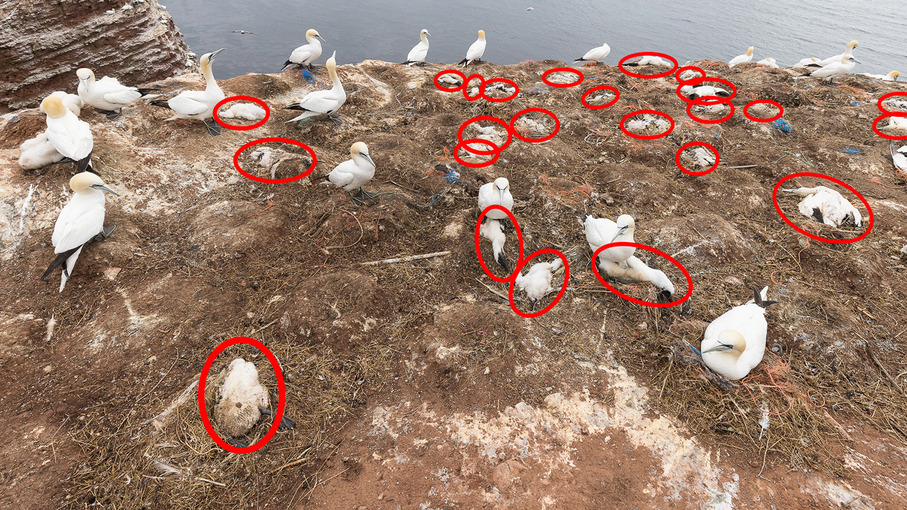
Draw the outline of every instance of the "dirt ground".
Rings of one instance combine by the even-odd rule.
[[[788,71],[704,61],[696,64],[738,86],[733,117],[708,126],[688,119],[673,78],[645,80],[624,76],[615,66],[586,67],[580,86],[558,89],[541,83],[542,72],[565,64],[549,60],[502,67],[482,62],[472,72],[515,80],[521,92],[512,102],[494,103],[436,90],[431,79],[446,66],[409,67],[370,60],[339,71],[349,97],[339,114],[343,125],[322,121],[298,127],[281,107],[326,84],[307,85],[298,74],[248,75],[220,82],[227,94],[260,97],[272,110],[264,127],[209,136],[200,122],[164,122],[168,111],[145,104],[128,107],[116,121],[86,110],[95,138],[94,167],[121,196],[107,199],[107,223],[118,228],[108,240],[87,245],[63,294],[57,292],[59,274],[38,280],[52,257],[50,238],[56,216],[68,197],[72,163],[24,172],[17,164],[19,144],[44,129],[44,115],[33,109],[0,118],[0,236],[3,306],[0,313],[0,424],[10,437],[0,448],[0,506],[15,508],[648,508],[903,508],[907,503],[907,341],[904,299],[907,286],[907,190],[890,161],[888,142],[872,132],[878,97],[904,86],[850,75],[834,87],[794,78]],[[237,335],[262,341],[279,358],[286,384],[286,412],[298,422],[253,454],[228,454],[206,433],[198,409],[197,384],[203,363],[218,344]],[[501,175],[509,178],[527,255],[543,248],[558,248],[571,263],[565,296],[549,313],[534,319],[520,318],[508,305],[507,288],[483,274],[473,244],[478,186]],[[692,298],[670,309],[637,306],[606,290],[594,277],[580,222],[584,214],[636,218],[636,241],[670,254],[690,272]],[[873,210],[872,231],[861,241],[839,245],[808,239],[786,224],[773,207],[772,188],[794,172],[818,172],[842,180],[860,192]],[[769,286],[769,350],[751,375],[726,391],[708,377],[692,355],[708,322],[752,296],[751,286]],[[515,140],[490,167],[470,169],[451,159],[460,124],[480,114],[507,120],[524,108],[547,108],[559,118],[560,131],[540,145]],[[312,175],[292,183],[264,184],[244,178],[233,167],[233,154],[244,143],[263,137],[286,137],[311,146],[318,160]],[[319,184],[355,141],[366,141],[378,172],[367,188],[380,198],[357,206],[346,192]],[[618,130],[622,116],[639,109],[660,109],[677,122],[670,137],[635,141]],[[705,140],[718,149],[722,164],[699,178],[680,172],[673,159],[680,144]],[[867,228],[826,227],[797,213],[797,198],[781,192],[779,206],[801,228],[830,239],[853,239]],[[778,101],[793,132],[743,118],[743,105],[758,98]],[[234,345],[215,361],[213,374],[238,355],[254,360],[276,403],[275,371],[256,349]],[[309,165],[307,152],[285,144],[268,144],[283,160],[276,177],[296,176]],[[598,111],[581,106],[582,92],[599,85],[614,85],[622,94],[615,105]],[[653,254],[636,252],[674,281],[678,298],[689,288],[679,269]],[[869,217],[865,205],[842,187],[816,178],[797,178],[784,186],[833,186]],[[530,114],[516,129],[536,138],[553,125],[544,115]],[[613,283],[621,292],[654,302],[651,285]],[[164,90],[201,86],[200,75],[159,82]],[[440,252],[431,258],[367,265],[362,263]],[[267,175],[245,151],[239,161],[250,172]],[[510,231],[505,249],[511,261],[517,261],[516,236]],[[264,436],[271,423],[264,419],[250,434],[251,443]],[[518,293],[516,304],[526,312],[530,303]],[[491,248],[483,240],[482,255],[491,264]],[[503,140],[501,127],[483,136]]]

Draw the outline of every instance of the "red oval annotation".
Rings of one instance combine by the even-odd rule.
[[[552,139],[558,132],[560,128],[560,122],[557,116],[552,112],[543,108],[528,108],[518,112],[511,118],[509,126],[511,134],[524,142],[533,143],[541,143]],[[545,136],[540,138],[532,138],[523,136],[515,129],[515,123],[518,118],[526,114],[534,112],[541,113],[552,118],[555,123],[555,127],[552,132]]]
[[[693,282],[691,276],[684,266],[668,254],[653,247],[633,242],[614,242],[603,245],[594,252],[591,263],[594,275],[607,289],[624,299],[637,304],[650,307],[665,308],[678,305],[690,298],[693,290]],[[680,270],[686,279],[688,284],[687,292],[680,298],[674,301],[665,303],[651,302],[638,299],[623,293],[606,282],[599,272],[597,261],[600,253],[606,249],[623,246],[627,246],[645,250],[665,258]]]
[[[663,112],[656,110],[637,110],[624,115],[619,124],[621,131],[626,135],[632,138],[647,140],[651,140],[665,137],[672,133],[675,127],[675,121],[671,116]],[[660,116],[666,118],[670,124],[669,128],[663,133],[652,135],[640,135],[630,132],[625,126],[626,121],[631,117],[644,114],[650,114]]]
[[[667,54],[655,52],[638,52],[627,55],[620,60],[618,66],[621,72],[629,76],[642,79],[654,79],[669,76],[677,70],[678,66],[677,60]],[[624,63],[629,59],[642,56],[654,56],[667,59],[673,63],[673,67],[667,71],[660,73],[647,75],[628,71],[624,68]]]
[[[784,109],[780,103],[772,100],[763,99],[751,101],[745,105],[742,111],[744,116],[751,121],[764,123],[771,122],[780,118],[783,116]],[[776,107],[778,110],[777,114],[768,118],[762,118],[756,117],[748,113],[749,108],[758,104],[769,104]]]
[[[519,266],[523,259],[524,253],[524,242],[522,233],[518,223],[515,217],[511,211],[500,205],[494,204],[485,208],[479,215],[475,228],[474,237],[476,253],[481,266],[484,272],[493,280],[500,283],[508,282],[516,278],[517,273],[516,269],[506,278],[501,278],[493,274],[488,268],[482,256],[480,246],[480,229],[484,218],[491,210],[498,210],[504,212],[513,224],[518,239],[519,253],[516,265]]]
[[[824,174],[811,172],[800,172],[791,174],[779,180],[774,187],[772,194],[772,199],[776,210],[784,221],[795,230],[811,239],[832,244],[847,244],[856,242],[861,240],[868,236],[874,225],[874,214],[867,200],[855,189],[846,183],[833,177]],[[865,231],[859,236],[849,239],[835,239],[827,238],[813,234],[799,227],[785,215],[779,204],[777,195],[783,183],[787,181],[799,177],[812,177],[827,180],[843,187],[858,197],[868,212],[869,216],[869,222]]]
[[[560,67],[551,69],[544,72],[541,79],[547,85],[558,88],[567,88],[576,86],[584,81],[584,74],[577,69],[565,67]],[[564,84],[552,82],[548,80],[548,76],[559,72],[563,72],[575,74],[579,77],[576,81]]]
[[[286,138],[274,137],[257,139],[249,142],[240,147],[233,156],[233,164],[237,171],[245,177],[258,182],[273,184],[286,183],[295,181],[303,178],[310,174],[317,164],[317,158],[315,152],[308,146],[296,140]],[[298,175],[291,177],[279,179],[272,179],[255,176],[243,170],[239,164],[239,157],[242,152],[251,147],[264,143],[285,143],[294,145],[302,148],[308,152],[312,158],[312,162],[308,169]]]
[[[702,176],[711,173],[718,165],[720,161],[720,156],[716,148],[707,142],[696,141],[690,142],[680,147],[675,154],[675,163],[682,172],[692,176]],[[713,165],[707,169],[702,171],[693,171],[684,167],[681,162],[681,155],[686,149],[695,146],[702,146],[712,151],[715,157],[715,161]]]
[[[620,91],[615,87],[606,85],[591,88],[584,92],[581,97],[581,104],[585,107],[591,109],[603,109],[613,105],[620,99]],[[592,93],[599,90],[607,90],[613,92],[615,97],[609,102],[599,105],[593,105],[587,102],[586,98]]]
[[[566,290],[569,280],[569,263],[565,255],[561,252],[552,248],[545,248],[535,252],[519,262],[511,279],[508,292],[508,297],[511,308],[520,316],[526,318],[534,318],[543,315],[551,310],[562,298]],[[561,259],[564,269],[564,279],[557,295],[552,302],[539,311],[526,313],[519,310],[515,303],[515,297],[514,299],[516,277],[528,263],[530,260],[545,254],[552,254]]]
[[[265,124],[270,117],[271,111],[267,104],[263,100],[250,96],[230,96],[218,102],[215,106],[212,113],[215,122],[227,129],[239,131],[252,130]],[[253,102],[265,109],[265,117],[261,120],[253,124],[246,126],[240,126],[228,124],[222,121],[219,117],[218,110],[224,105],[230,102],[239,101],[243,100]]]

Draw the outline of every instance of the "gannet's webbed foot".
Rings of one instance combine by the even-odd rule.
[[[116,224],[107,228],[101,229],[103,230],[92,239],[95,241],[101,241],[105,240],[110,237],[110,235],[117,229]]]
[[[508,260],[503,253],[503,252],[498,255],[496,262],[497,260],[498,264],[502,266],[506,273],[511,273],[511,271]]]
[[[381,195],[378,193],[373,193],[365,191],[363,188],[360,188],[360,194],[362,198],[370,200],[375,199],[376,199]]]
[[[116,111],[110,111],[106,112],[106,115],[107,119],[113,120],[121,116],[122,114],[122,108],[121,108]]]
[[[291,418],[284,413],[278,426],[278,430],[290,430],[295,428],[296,424],[295,420]],[[270,409],[259,406],[259,409],[262,414],[269,416],[273,416],[274,414]]]
[[[229,438],[225,441],[232,446],[239,448],[245,448],[249,446],[249,441],[244,437],[239,438]]]
[[[335,113],[331,113],[333,114],[328,114],[328,118],[337,126],[341,126],[343,122],[339,119],[339,114]]]
[[[207,121],[203,120],[203,122],[208,131],[211,136],[217,136],[221,134],[221,126],[215,121],[213,121],[213,125],[208,123]]]

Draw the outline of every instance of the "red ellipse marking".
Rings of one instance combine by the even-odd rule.
[[[519,268],[524,256],[524,242],[520,227],[513,213],[501,205],[494,204],[487,207],[480,213],[475,229],[474,235],[475,247],[478,259],[483,270],[492,280],[500,283],[504,283],[514,279],[518,273],[515,269],[507,278],[500,278],[491,273],[484,261],[481,253],[479,240],[480,236],[480,230],[483,218],[492,210],[499,210],[505,213],[509,218],[513,224],[518,238],[519,254],[516,264]]]
[[[755,100],[751,101],[744,106],[743,111],[744,116],[751,121],[764,123],[771,122],[780,118],[783,116],[783,108],[781,104],[772,100],[763,99],[759,100]],[[776,107],[779,111],[775,116],[768,118],[760,118],[753,116],[748,113],[749,108],[756,104],[770,104]]]
[[[629,76],[642,79],[654,79],[668,76],[674,72],[678,67],[678,63],[676,59],[667,54],[655,52],[637,52],[623,57],[619,62],[618,67],[623,73]],[[628,60],[640,56],[655,56],[665,58],[669,60],[673,63],[673,67],[669,70],[661,73],[648,75],[631,72],[626,70],[623,65]]]
[[[515,98],[519,93],[519,88],[517,84],[513,81],[505,78],[494,78],[484,82],[485,84],[481,97],[491,102],[506,102],[511,100]],[[506,83],[510,85],[514,88],[513,94],[504,98],[495,98],[491,97],[484,93],[487,89],[487,85],[495,82],[501,82]]]
[[[439,72],[435,75],[434,80],[434,85],[440,90],[446,92],[456,92],[462,90],[465,86],[466,81],[466,77],[464,73],[458,70],[454,69],[447,69]],[[453,88],[447,88],[440,85],[439,78],[446,74],[454,74],[458,75],[461,79],[461,84]]]
[[[718,124],[729,120],[733,115],[735,111],[734,104],[730,103],[728,98],[721,98],[725,100],[720,103],[709,104],[710,107],[716,104],[726,104],[730,107],[727,115],[718,119],[713,120],[700,118],[692,113],[692,107],[697,104],[696,101],[703,99],[709,100],[707,96],[702,98],[698,98],[687,104],[686,111],[689,118],[694,121],[705,124]]]
[[[700,176],[705,175],[713,171],[718,165],[720,160],[720,156],[716,148],[707,142],[693,141],[695,142],[690,142],[680,147],[675,155],[675,162],[681,171],[692,176]],[[692,146],[702,146],[711,150],[715,156],[715,163],[707,170],[696,172],[686,169],[682,164],[680,160],[683,151]]]
[[[623,133],[632,138],[647,140],[662,138],[670,134],[675,127],[675,122],[672,117],[665,113],[657,110],[637,110],[627,114],[620,120],[619,127]],[[630,132],[625,128],[625,123],[628,118],[643,114],[652,114],[661,116],[668,119],[670,123],[669,129],[663,133],[654,135],[638,135]]]
[[[458,154],[460,148],[462,148],[468,152],[473,153],[477,150],[468,148],[468,144],[477,143],[484,143],[491,146],[495,145],[487,140],[476,138],[472,138],[458,143],[453,150],[453,158],[462,165],[472,168],[481,168],[492,165],[499,159],[501,152],[499,151],[493,153],[494,157],[487,162],[471,163],[464,160]]]
[[[473,138],[462,142],[461,147],[467,152],[474,155],[488,156],[489,155],[496,155],[500,154],[500,150],[493,150],[486,154],[482,151],[472,148],[470,144],[478,143],[482,143],[492,147],[496,147],[491,141],[483,139],[477,138]]]
[[[276,433],[283,416],[286,398],[284,378],[278,359],[265,345],[254,339],[247,337],[234,337],[219,344],[208,357],[204,365],[200,376],[198,394],[199,411],[205,428],[217,445],[231,453],[242,454],[251,453],[257,451],[270,441]],[[265,436],[260,440],[252,445],[245,447],[235,447],[220,438],[215,431],[208,417],[205,402],[205,386],[207,377],[213,363],[220,353],[229,347],[236,344],[247,344],[256,348],[265,354],[274,371],[278,386],[278,401],[272,424]]]
[[[591,88],[584,92],[581,98],[581,104],[585,107],[591,109],[601,109],[609,107],[616,103],[620,96],[620,91],[616,87],[605,85]],[[589,94],[598,90],[606,90],[613,91],[615,95],[614,99],[613,99],[607,103],[600,105],[592,105],[587,102],[586,99]]]
[[[238,172],[247,178],[259,182],[271,184],[286,183],[295,181],[306,177],[316,167],[317,159],[315,152],[309,147],[301,142],[292,139],[276,137],[270,138],[263,138],[254,140],[245,144],[238,149],[234,155],[233,160],[234,166]],[[243,170],[239,164],[239,155],[246,149],[259,144],[272,143],[288,143],[302,148],[308,152],[312,157],[312,162],[310,167],[304,172],[293,177],[278,179],[270,179],[255,176]]]
[[[576,86],[584,81],[584,74],[577,69],[565,67],[561,67],[550,69],[544,72],[541,79],[547,85],[558,88],[567,88]],[[548,81],[546,77],[556,72],[566,72],[575,74],[579,77],[577,81],[566,84],[560,84]]]
[[[737,89],[735,85],[729,81],[721,78],[709,77],[702,77],[682,82],[678,85],[675,92],[677,96],[685,102],[703,105],[717,105],[732,100],[737,94]],[[704,96],[694,99],[690,99],[681,93],[681,89],[686,86],[696,87],[705,81],[712,81],[724,84],[732,89],[731,95],[726,98],[718,96]]]
[[[550,248],[546,248],[537,251],[530,255],[519,263],[515,271],[514,276],[510,281],[508,296],[511,308],[520,316],[526,318],[534,318],[543,315],[552,309],[560,300],[563,296],[567,287],[569,280],[569,264],[565,256],[560,251]],[[519,310],[516,306],[514,296],[516,275],[519,275],[523,267],[531,260],[536,257],[547,253],[553,254],[560,258],[564,266],[564,281],[556,297],[551,303],[541,310],[537,312],[525,313]]]
[[[675,80],[679,82],[681,86],[685,85],[700,78],[706,78],[706,73],[701,67],[695,66],[690,65],[688,66],[683,66],[678,68],[675,73]],[[679,76],[688,70],[692,71],[696,71],[700,73],[700,76],[691,80],[684,80]]]
[[[891,117],[907,117],[907,112],[890,112],[892,113],[883,114],[877,117],[872,124],[872,128],[875,133],[879,136],[886,139],[898,141],[907,140],[907,135],[899,136],[889,135],[881,132],[878,127],[878,123],[886,118]]]
[[[486,140],[487,144],[496,148],[488,152],[475,150],[466,149],[467,151],[477,155],[489,155],[498,154],[505,149],[511,144],[514,135],[510,125],[501,119],[493,116],[477,116],[468,120],[461,125],[457,133],[457,139],[461,144],[463,141],[463,133],[466,127],[474,122],[487,121],[495,122],[502,126],[508,133],[508,137],[505,143],[499,148],[494,144]]]
[[[808,237],[815,240],[832,244],[847,244],[856,242],[866,237],[872,229],[874,222],[874,214],[867,200],[851,186],[840,180],[824,174],[811,172],[792,173],[778,181],[773,190],[772,198],[775,208],[783,220],[795,230]],[[866,208],[869,214],[869,223],[864,233],[857,237],[851,239],[839,240],[822,237],[808,232],[794,224],[784,213],[781,208],[778,201],[777,195],[780,188],[783,183],[797,177],[813,177],[830,181],[835,183],[845,188],[857,196]]]
[[[218,102],[215,106],[212,113],[216,123],[227,129],[241,131],[254,129],[261,126],[266,123],[270,116],[270,109],[263,100],[250,96],[230,96]],[[265,117],[260,121],[248,126],[241,126],[231,125],[221,121],[218,115],[218,109],[227,103],[240,100],[244,100],[256,103],[264,108],[266,112]]]
[[[591,263],[593,271],[596,277],[606,288],[620,297],[627,300],[640,305],[652,307],[665,308],[675,306],[684,302],[691,296],[693,288],[693,284],[691,276],[684,266],[675,259],[666,253],[649,246],[633,242],[614,242],[603,245],[594,252]],[[603,250],[614,247],[620,247],[622,246],[629,246],[645,250],[656,254],[668,260],[679,269],[685,277],[688,283],[688,289],[685,295],[674,301],[666,303],[649,302],[632,297],[621,292],[606,282],[599,272],[597,261],[599,255]]]
[[[553,138],[558,132],[560,128],[560,122],[557,116],[549,110],[541,108],[528,108],[518,112],[511,118],[509,126],[510,126],[512,134],[524,142],[533,143],[539,143],[547,141]],[[515,127],[515,122],[519,117],[532,112],[538,112],[547,115],[553,119],[555,123],[555,129],[548,135],[541,138],[533,138],[525,137],[518,133]]]
[[[473,74],[464,80],[462,92],[465,99],[472,102],[478,100],[484,96],[485,86],[485,80],[481,75]],[[479,94],[473,98],[468,95],[468,86],[469,82],[477,78],[480,80],[479,89]]]
[[[906,112],[894,111],[889,111],[885,109],[882,105],[883,102],[890,97],[907,96],[907,91],[899,91],[897,92],[893,92],[887,93],[880,97],[877,103],[877,107],[881,113],[886,114],[891,114],[904,113]]]

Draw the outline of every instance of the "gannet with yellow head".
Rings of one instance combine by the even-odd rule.
[[[810,73],[809,76],[820,78],[830,83],[835,77],[845,75],[852,71],[856,64],[856,60],[847,55],[842,55],[838,62],[832,63],[825,66]]]
[[[62,266],[60,292],[62,292],[83,246],[100,234],[105,239],[114,229],[104,230],[105,204],[104,192],[119,196],[115,191],[108,187],[98,175],[90,172],[83,172],[75,175],[70,180],[70,187],[75,193],[58,216],[51,239],[57,256],[40,278],[44,280],[57,266]]]
[[[740,380],[761,362],[765,351],[767,332],[767,322],[765,318],[765,308],[775,302],[767,300],[767,286],[760,292],[754,287],[754,298],[745,304],[733,308],[711,322],[706,329],[701,345],[701,352],[704,363],[711,370],[730,380]]]
[[[753,58],[754,47],[750,46],[745,54],[741,55],[735,57],[729,61],[729,67],[733,67],[739,64],[751,62]]]
[[[485,50],[486,46],[485,34],[484,30],[478,30],[478,39],[473,43],[472,43],[467,51],[465,58],[458,63],[461,65],[467,66],[474,61],[481,60]]]
[[[841,54],[835,55],[831,57],[808,64],[807,67],[822,67],[840,62],[843,57],[850,59],[854,58],[852,54],[854,48],[858,47],[858,40],[851,40],[846,46],[845,51]]]
[[[353,191],[358,190],[357,196],[353,196],[354,201],[361,204],[364,199],[376,198],[374,194],[364,192],[363,187],[374,177],[376,166],[369,154],[368,148],[364,142],[359,141],[352,144],[350,148],[351,159],[345,161],[336,166],[327,176],[325,183],[330,183],[337,187],[342,188],[352,195]]]
[[[114,118],[121,115],[123,107],[132,103],[142,97],[142,93],[135,87],[130,87],[120,84],[118,80],[108,76],[96,81],[94,72],[86,68],[79,68],[76,73],[79,79],[78,92],[79,96],[85,103],[106,113],[109,118]]]
[[[889,73],[885,75],[865,73],[860,73],[861,75],[876,79],[883,81],[897,81],[901,73],[897,70],[894,70]]]
[[[45,132],[48,140],[58,153],[76,162],[78,167],[78,172],[94,171],[91,166],[91,155],[93,148],[93,137],[89,124],[81,120],[71,111],[65,107],[61,99],[56,96],[49,96],[42,101],[41,108],[47,116],[47,128]]]
[[[283,109],[304,111],[304,113],[286,122],[303,121],[310,118],[326,115],[336,124],[340,126],[341,122],[334,113],[345,103],[347,97],[336,70],[336,50],[327,61],[326,66],[333,84],[331,89],[309,92],[298,104],[289,106]]]
[[[303,45],[295,49],[285,63],[280,72],[292,67],[308,67],[312,70],[312,65],[322,54],[322,47],[321,42],[326,42],[315,29],[307,29],[305,36],[308,44]]]
[[[401,64],[411,65],[414,64],[421,65],[425,65],[425,60],[429,47],[429,41],[427,36],[431,35],[427,29],[422,29],[420,32],[420,42],[413,47],[409,53],[406,61]]]
[[[512,210],[514,202],[510,189],[508,178],[500,177],[491,182],[484,184],[479,188],[478,195],[478,205],[480,210],[484,210],[491,205],[500,205],[508,210]],[[509,217],[502,211],[496,209],[490,211],[485,217],[489,219],[502,220]]]
[[[206,89],[202,91],[184,91],[166,101],[151,101],[153,105],[169,108],[175,112],[174,116],[165,120],[170,121],[180,119],[197,119],[203,122],[211,135],[215,136],[220,134],[220,127],[216,122],[208,123],[206,119],[212,119],[214,106],[226,97],[213,75],[212,64],[216,56],[226,48],[222,48],[213,52],[205,54],[199,59],[199,65],[206,82]]]

